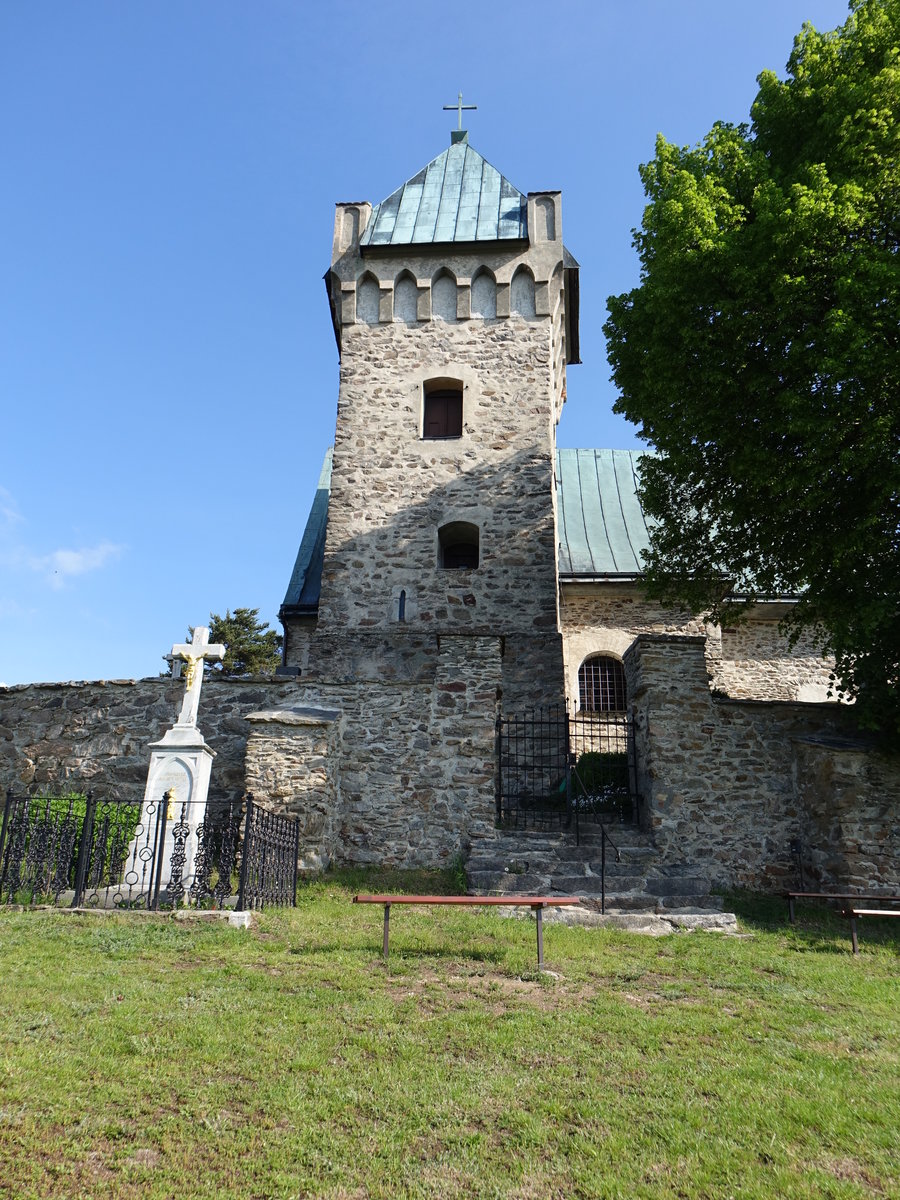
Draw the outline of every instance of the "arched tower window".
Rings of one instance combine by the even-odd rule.
[[[496,298],[496,284],[490,272],[483,268],[476,274],[471,287],[471,315],[486,318],[496,318],[497,303]]]
[[[379,320],[380,289],[377,281],[372,275],[367,273],[359,281],[357,285],[356,304],[356,317],[358,322],[369,324],[376,324]]]
[[[554,241],[556,237],[555,214],[555,207],[553,199],[549,197],[539,197],[535,202],[535,212],[537,227],[537,241]]]
[[[409,273],[402,273],[395,282],[393,312],[394,320],[407,323],[415,323],[417,319],[417,312],[418,292],[416,282]]]
[[[465,522],[451,522],[441,527],[438,532],[439,544],[439,567],[447,569],[473,569],[479,566],[479,526]]]
[[[510,307],[512,312],[527,318],[532,318],[536,316],[534,279],[526,267],[520,267],[516,272],[512,280],[510,292]]]
[[[582,663],[578,673],[579,697],[579,707],[583,712],[626,712],[627,706],[625,673],[623,665],[619,660],[607,655],[596,655],[588,658]]]
[[[450,379],[434,379],[424,383],[424,392],[422,437],[428,439],[460,438],[462,434],[463,416],[463,387],[460,382]]]
[[[444,270],[434,280],[432,284],[432,317],[452,323],[457,321],[457,284],[455,278]]]

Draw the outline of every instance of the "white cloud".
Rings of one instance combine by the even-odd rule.
[[[0,486],[0,524],[9,528],[25,520],[19,512],[15,499],[8,490]]]
[[[62,587],[70,577],[84,574],[102,567],[122,553],[123,547],[109,542],[104,541],[93,547],[83,548],[75,550],[59,549],[48,555],[28,559],[31,568],[44,574],[53,587],[58,588]]]
[[[43,575],[53,588],[60,588],[73,578],[99,569],[120,556],[124,547],[105,540],[95,545],[76,549],[60,548],[48,554],[39,554],[24,540],[19,526],[28,524],[19,511],[15,497],[0,484],[0,566],[12,571],[29,570]],[[0,597],[0,615],[10,615],[4,604]]]

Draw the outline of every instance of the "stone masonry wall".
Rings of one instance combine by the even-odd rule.
[[[150,755],[149,744],[158,740],[177,717],[184,692],[184,682],[165,677],[135,680],[34,684],[0,688],[0,786],[16,790],[64,787],[92,788],[99,795],[139,801],[143,796]],[[290,681],[277,679],[209,679],[204,682],[198,725],[217,757],[213,760],[210,795],[223,798],[242,795],[244,788],[244,757],[248,730],[245,713],[280,702],[290,691]]]
[[[895,796],[900,788],[899,765],[859,746],[852,786],[834,784],[841,773],[828,740],[853,733],[851,710],[830,704],[737,701],[713,698],[709,685],[703,637],[641,635],[624,657],[632,706],[639,789],[644,801],[643,818],[669,863],[701,864],[718,887],[741,886],[769,890],[798,885],[790,850],[791,839],[800,838],[823,886],[895,889],[898,869],[897,809],[881,798]]]
[[[721,629],[721,653],[715,676],[715,686],[735,698],[802,700],[809,702],[826,701],[829,697],[831,661],[823,657],[811,637],[805,633],[792,648],[779,629],[777,620],[751,620],[740,626]]]
[[[817,881],[851,880],[853,886],[865,891],[889,889],[896,895],[900,852],[900,771],[897,764],[850,741],[832,737],[800,739],[794,744],[794,787],[802,802],[801,849],[805,870]]]
[[[551,323],[514,317],[498,323],[479,318],[460,325],[433,320],[414,329],[405,324],[355,325],[344,330],[340,392],[319,622],[310,652],[309,673],[320,679],[344,674],[343,660],[356,635],[378,634],[379,656],[370,658],[372,671],[391,670],[411,639],[439,633],[502,634],[507,640],[505,707],[547,702],[562,696],[561,642],[557,630],[555,561],[556,539],[552,501],[553,447],[550,391]],[[461,439],[428,440],[421,437],[424,380],[442,377],[459,378],[464,384],[464,427]],[[477,525],[480,535],[478,568],[445,570],[439,566],[438,528],[455,520]],[[530,666],[527,685],[516,665],[524,655]],[[399,593],[405,592],[405,621],[399,621]]]
[[[300,823],[298,866],[302,872],[314,872],[327,868],[338,852],[335,824],[339,803],[338,774],[339,759],[337,751],[340,713],[330,710],[292,707],[258,711],[248,715],[251,731],[247,742],[245,780],[248,792],[267,807],[288,813]]]
[[[608,653],[621,658],[639,634],[681,634],[705,636],[706,668],[713,690],[731,698],[820,702],[828,700],[830,661],[822,657],[812,639],[804,635],[793,648],[779,629],[778,618],[765,619],[760,612],[738,627],[719,629],[686,612],[669,609],[646,598],[640,584],[566,584],[561,589],[560,619],[562,623],[567,694],[571,699],[578,696],[578,668],[588,655]]]
[[[465,851],[471,837],[486,830],[494,818],[494,728],[502,670],[500,638],[443,635],[436,652],[434,680],[426,682],[373,681],[316,683],[292,679],[240,680],[211,679],[205,682],[200,707],[199,727],[215,752],[209,795],[234,798],[249,790],[262,801],[302,817],[302,859],[307,869],[330,860],[408,866],[438,865]],[[160,678],[135,681],[33,685],[0,689],[0,785],[18,790],[93,789],[96,794],[140,801],[145,787],[150,743],[159,739],[178,714],[184,684]],[[325,709],[339,715],[310,722],[308,712],[297,721],[296,710]]]

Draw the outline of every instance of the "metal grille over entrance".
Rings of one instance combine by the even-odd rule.
[[[633,823],[637,816],[637,796],[631,716],[625,712],[570,712],[562,705],[515,715],[499,715],[496,727],[497,778],[497,824],[507,828],[562,829],[585,822],[610,822]]]

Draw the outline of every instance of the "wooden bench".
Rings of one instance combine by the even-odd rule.
[[[843,915],[849,918],[850,924],[852,950],[853,954],[859,954],[857,922],[858,917],[896,918],[900,917],[900,909],[883,909],[861,908],[852,907],[844,910]],[[894,899],[890,897],[885,899]]]
[[[788,901],[790,922],[795,924],[795,900],[831,900],[861,904],[900,904],[900,896],[892,895],[876,895],[855,893],[794,891],[788,891],[783,894]]]
[[[387,960],[389,948],[389,924],[391,905],[411,905],[500,906],[528,906],[535,912],[537,929],[537,951],[538,969],[543,970],[543,942],[542,913],[545,908],[568,905],[580,904],[578,897],[558,897],[514,895],[485,897],[473,896],[378,895],[357,895],[352,898],[354,903],[384,905],[383,955]]]

